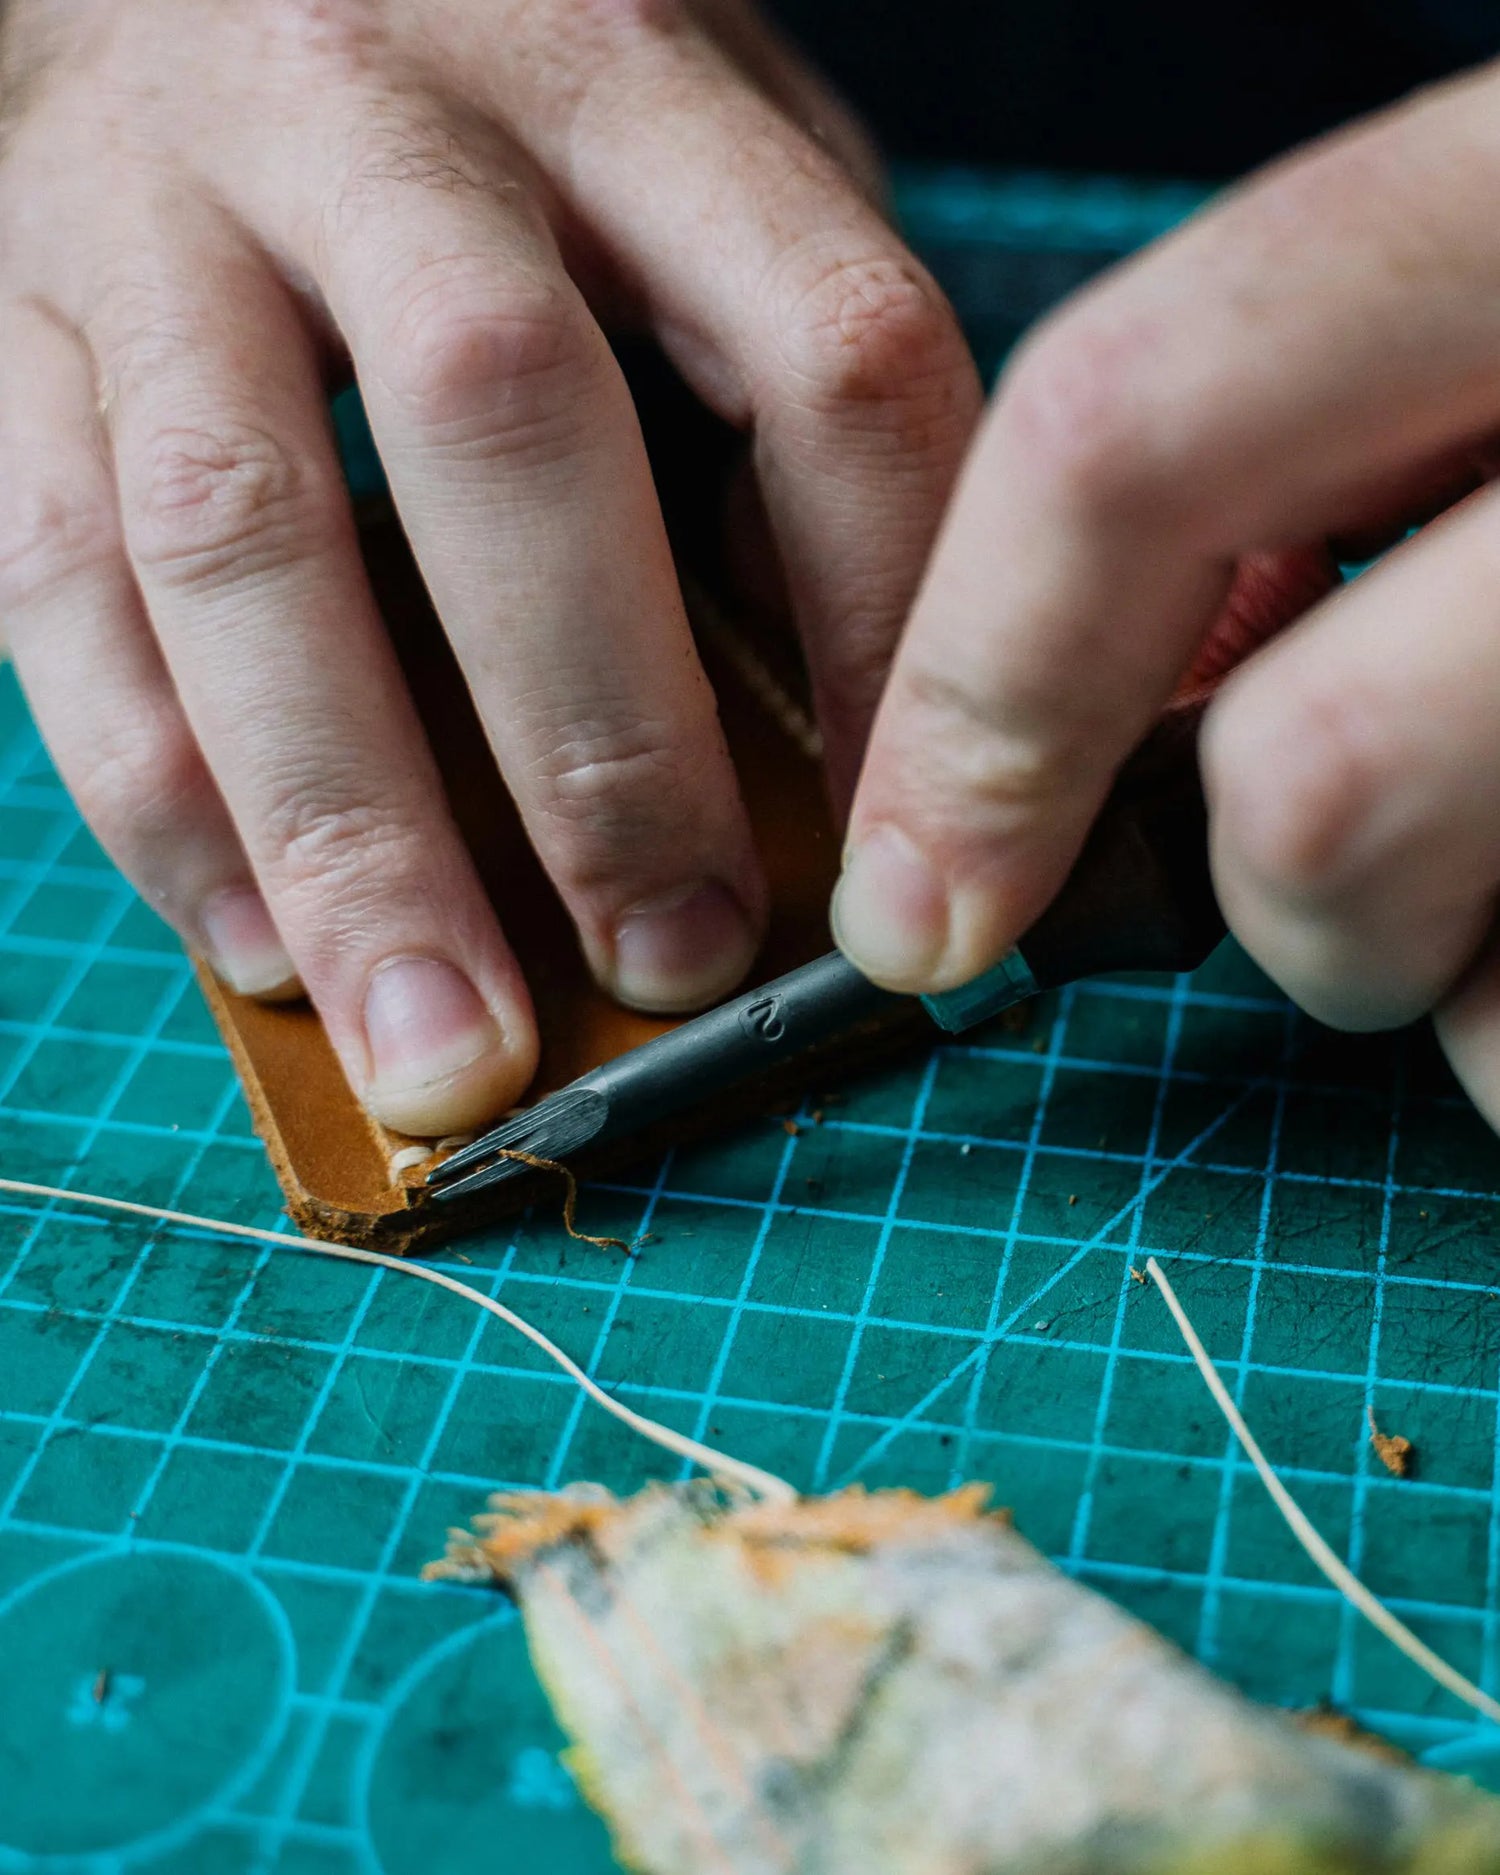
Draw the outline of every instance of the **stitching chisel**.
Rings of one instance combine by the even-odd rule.
[[[455,1152],[427,1175],[426,1186],[439,1201],[463,1199],[529,1169],[519,1154],[555,1161],[624,1137],[697,1105],[833,1036],[877,1021],[896,1005],[920,1002],[939,1030],[957,1034],[1042,991],[1099,973],[1122,970],[1180,971],[1197,967],[1220,941],[1225,928],[1213,891],[1208,861],[1207,820],[1196,751],[1201,706],[1178,705],[1124,765],[1063,888],[1015,948],[977,979],[948,992],[914,999],[878,988],[835,951],[695,1018],[588,1073]]]

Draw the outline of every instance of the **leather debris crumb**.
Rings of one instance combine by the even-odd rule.
[[[1383,1466],[1392,1475],[1398,1478],[1405,1478],[1411,1475],[1416,1461],[1416,1449],[1411,1440],[1403,1435],[1382,1432],[1377,1425],[1373,1407],[1367,1407],[1367,1414],[1370,1436],[1369,1442]]]

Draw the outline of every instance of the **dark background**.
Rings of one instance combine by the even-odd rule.
[[[1500,51],[1500,0],[1146,0],[769,0],[773,11],[860,107],[892,157],[1213,179],[1234,174],[1323,129]]]

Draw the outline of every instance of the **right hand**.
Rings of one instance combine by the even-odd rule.
[[[269,996],[306,985],[359,1096],[388,1125],[425,1135],[474,1126],[515,1100],[533,1071],[537,1038],[526,988],[457,833],[366,583],[327,422],[326,385],[353,364],[404,522],[510,788],[600,982],[634,1006],[672,1011],[715,1001],[741,977],[758,943],[764,887],[707,684],[692,646],[634,414],[599,321],[652,329],[704,401],[754,434],[759,487],[808,649],[836,787],[847,798],[881,679],[979,405],[974,370],[945,302],[872,205],[868,154],[845,112],[739,0],[13,0],[5,22],[5,144],[0,169],[0,614],[39,724],[86,817],[143,894],[235,988]]]
[[[1493,210],[1500,181],[1500,65],[1429,91],[1272,166],[1059,309],[1010,362],[966,467],[892,671],[851,818],[850,857],[837,899],[840,940],[869,975],[898,990],[943,990],[989,967],[1058,891],[1118,768],[1196,661],[1222,650],[1225,598],[1242,612],[1234,652],[1250,653],[1217,690],[1205,720],[1203,747],[1217,893],[1231,927],[1271,976],[1310,1013],[1341,1028],[1388,1028],[1430,1011],[1454,1068],[1490,1121],[1500,1128],[1500,449],[1500,247]],[[1361,578],[1331,590],[1330,555],[1359,560],[1401,542]]]

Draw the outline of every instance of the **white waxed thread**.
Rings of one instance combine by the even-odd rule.
[[[423,1264],[348,1245],[333,1244],[129,1201],[0,1177],[0,1192],[82,1205],[270,1245],[280,1249],[380,1267],[439,1286],[497,1317],[537,1346],[596,1404],[646,1440],[700,1467],[709,1474],[739,1484],[761,1498],[784,1503],[795,1502],[799,1493],[785,1480],[692,1439],[633,1410],[611,1397],[556,1344],[514,1311],[468,1284]]]
[[[423,1164],[439,1154],[445,1154],[472,1143],[476,1135],[470,1131],[447,1136],[430,1143],[409,1145],[399,1149],[390,1156],[389,1171],[392,1183],[396,1183],[404,1172]]]
[[[1292,1533],[1318,1569],[1359,1613],[1432,1679],[1493,1722],[1500,1723],[1500,1703],[1460,1673],[1425,1644],[1354,1575],[1307,1518],[1261,1450],[1165,1274],[1153,1256],[1145,1267],[1163,1296],[1190,1353],[1219,1408]]]
[[[414,1145],[398,1149],[391,1157],[388,1165],[393,1183],[397,1180],[403,1172],[422,1164],[434,1155],[434,1147],[421,1145]]]

